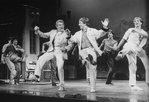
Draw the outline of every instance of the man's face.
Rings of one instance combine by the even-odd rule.
[[[14,45],[17,45],[18,44],[18,40],[16,39],[14,39],[13,42]]]
[[[135,18],[134,21],[134,25],[135,27],[140,26],[141,26],[142,23],[139,18]]]
[[[64,24],[62,22],[58,22],[56,26],[56,27],[58,30],[59,31],[63,31],[64,29]]]
[[[112,38],[113,36],[114,35],[110,32],[108,32],[108,38]]]
[[[79,24],[78,24],[81,30],[85,28],[86,24],[85,24],[81,21],[79,21]]]

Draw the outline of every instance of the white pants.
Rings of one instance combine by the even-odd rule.
[[[93,60],[97,62],[97,56],[95,50],[92,48],[88,48],[81,50],[79,53],[83,60],[84,61],[88,62],[86,63],[87,77],[90,78],[90,84],[91,88],[95,88],[96,83],[97,71],[97,65],[93,65],[88,61],[86,59],[88,56],[88,54],[92,55],[93,59]]]
[[[41,71],[45,63],[50,60],[54,58],[55,57],[56,57],[56,61],[58,70],[58,75],[60,82],[60,86],[64,86],[64,71],[63,67],[64,63],[63,53],[61,53],[56,51],[54,52],[47,52],[45,53],[41,56],[39,58],[37,62],[37,64],[35,70],[35,75],[38,75],[40,78],[41,74]]]
[[[145,69],[145,73],[146,83],[149,83],[149,59],[147,55],[145,50],[143,48],[137,55],[141,60],[143,64]]]
[[[136,45],[131,43],[126,43],[123,48],[123,50],[119,51],[123,53],[124,56],[125,54],[128,60],[128,62],[129,66],[128,64],[129,70],[129,83],[130,87],[132,85],[136,85],[136,78],[137,64],[136,66],[137,62],[137,56],[140,58],[145,68],[146,72],[146,83],[149,83],[149,60],[145,51],[145,50],[142,49],[139,53],[138,50],[138,49]]]

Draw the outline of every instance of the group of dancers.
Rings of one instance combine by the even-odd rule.
[[[140,58],[143,64],[146,71],[146,82],[149,87],[149,62],[147,54],[143,47],[146,43],[148,38],[148,33],[141,28],[141,27],[143,23],[142,19],[139,17],[135,17],[133,21],[134,25],[134,27],[127,30],[119,43],[113,38],[113,34],[114,34],[112,30],[108,28],[109,20],[108,18],[105,18],[104,21],[101,21],[103,27],[99,30],[89,27],[89,18],[85,17],[81,17],[79,20],[79,24],[80,30],[75,33],[76,34],[71,35],[69,29],[65,29],[65,25],[63,20],[57,20],[55,25],[56,27],[57,28],[45,33],[41,31],[39,27],[37,26],[34,27],[35,33],[39,36],[43,38],[47,38],[50,40],[44,44],[49,47],[38,57],[37,63],[35,69],[34,75],[29,78],[29,80],[39,80],[41,77],[41,72],[44,65],[44,64],[48,62],[50,68],[57,68],[58,73],[59,85],[59,91],[63,91],[67,89],[65,88],[64,75],[64,71],[63,67],[64,65],[64,61],[68,59],[68,57],[67,52],[74,48],[77,43],[79,54],[79,58],[82,62],[83,65],[85,65],[87,74],[87,78],[90,84],[90,92],[92,93],[96,92],[96,88],[97,66],[97,57],[102,56],[106,60],[109,70],[108,76],[106,82],[104,82],[108,85],[113,85],[112,81],[112,77],[114,73],[115,69],[114,63],[114,59],[119,60],[125,56],[126,56],[128,60],[129,76],[129,83],[131,90],[144,90],[138,86],[137,85],[136,81],[137,61],[137,56]],[[13,63],[14,61],[10,59],[11,57],[7,51],[3,51],[6,62],[7,64],[7,58],[9,58]],[[108,38],[104,39],[100,45],[97,42],[97,40],[106,35],[108,35]],[[7,65],[11,72],[15,71],[14,70],[8,63]],[[56,84],[54,80],[52,86],[56,86]],[[116,57],[114,55],[117,50],[118,53]],[[55,72],[53,75],[56,76]],[[23,50],[20,51],[23,53]],[[14,72],[18,72],[17,70]]]

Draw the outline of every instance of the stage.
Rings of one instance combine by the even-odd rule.
[[[65,85],[66,91],[58,91],[58,83],[57,86],[52,86],[51,82],[21,82],[20,85],[16,86],[17,85],[10,85],[7,83],[1,83],[0,86],[0,93],[1,99],[5,99],[5,102],[8,101],[14,100],[16,102],[16,101],[21,102],[38,102],[42,101],[42,102],[46,101],[50,101],[50,100],[54,101],[71,102],[82,102],[89,101],[108,102],[149,102],[149,87],[146,85],[145,81],[137,81],[137,83],[139,87],[143,88],[143,91],[132,91],[128,85],[128,80],[113,80],[114,86],[106,85],[105,83],[105,79],[97,79],[96,90],[96,92],[94,93],[90,93],[90,90],[89,85],[85,79],[76,80],[74,79],[72,80],[65,80]]]

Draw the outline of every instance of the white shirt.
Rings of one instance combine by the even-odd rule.
[[[127,40],[127,43],[132,43],[138,46],[140,43],[140,37],[141,37],[139,33],[138,33],[133,30],[135,28],[131,28],[127,30],[123,37],[123,39]]]

